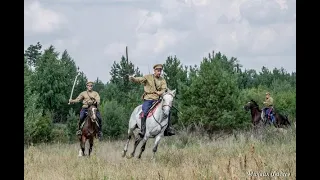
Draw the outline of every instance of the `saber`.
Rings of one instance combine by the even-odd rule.
[[[128,46],[126,46],[126,57],[127,65],[129,65],[128,58]],[[135,74],[131,75],[129,74],[125,74],[128,76],[135,76]]]
[[[128,46],[126,46],[126,55],[127,65],[128,63]]]
[[[171,106],[174,108],[181,114],[184,114],[178,110],[175,106]]]
[[[78,71],[73,84],[72,90],[70,96],[69,101],[73,98],[72,97],[74,89],[77,79],[77,78],[79,75],[79,68],[78,66]],[[68,101],[68,105],[70,105],[70,102],[69,103]]]

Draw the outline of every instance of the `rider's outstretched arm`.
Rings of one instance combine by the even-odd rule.
[[[84,96],[82,91],[77,98],[73,100],[72,101],[72,102],[77,103],[84,99]]]
[[[146,76],[140,77],[134,77],[132,76],[128,79],[131,81],[136,83],[145,84],[147,81],[148,80],[144,77]]]

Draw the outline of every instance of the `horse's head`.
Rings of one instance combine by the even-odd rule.
[[[95,104],[90,103],[89,105],[88,112],[88,116],[91,120],[92,122],[96,122],[97,118],[96,114],[97,110],[97,108]]]
[[[259,107],[257,103],[253,100],[250,100],[244,107],[245,110],[248,111],[254,108],[258,108],[259,110]]]
[[[162,95],[163,103],[163,110],[166,115],[168,115],[171,107],[172,107],[173,101],[174,98],[176,94],[176,90],[172,90],[172,92],[170,89],[166,89],[168,90]]]

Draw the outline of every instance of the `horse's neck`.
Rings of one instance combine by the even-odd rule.
[[[251,111],[251,116],[253,117],[257,115],[258,115],[258,114],[260,111],[259,112],[258,107],[254,107],[256,108],[252,108]]]
[[[92,128],[93,127],[91,119],[88,115],[85,121],[87,122],[85,122],[88,128]]]
[[[162,121],[163,115],[163,114],[162,110],[163,112],[162,108],[164,100],[160,100],[162,101],[158,104],[154,113],[154,117],[158,120]]]

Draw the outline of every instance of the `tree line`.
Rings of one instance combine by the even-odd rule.
[[[242,66],[236,57],[228,57],[220,52],[211,52],[197,64],[190,66],[183,65],[180,59],[176,56],[169,56],[164,62],[164,76],[170,89],[177,89],[177,94],[173,104],[181,113],[174,109],[172,111],[172,117],[174,128],[184,130],[197,129],[207,133],[211,133],[216,130],[222,130],[243,129],[251,126],[250,115],[242,108],[251,98],[258,102],[262,109],[266,91],[270,92],[275,101],[275,108],[282,113],[287,114],[290,120],[295,120],[296,114],[296,72],[288,73],[283,67],[270,70],[262,66],[260,73],[253,69],[241,70]],[[39,42],[37,44],[31,45],[24,52],[24,140],[25,144],[44,142],[73,142],[76,138],[75,134],[80,111],[81,103],[71,105],[67,104],[77,71],[76,63],[66,50],[61,53],[52,45],[44,50]],[[101,102],[100,110],[103,120],[103,130],[104,138],[117,139],[126,134],[129,117],[135,106],[142,103],[141,96],[143,92],[143,86],[129,81],[128,74],[135,74],[139,76],[143,76],[138,67],[123,56],[118,61],[114,61],[110,71],[111,79],[105,84],[97,78],[94,83],[94,88],[101,96]],[[86,88],[85,84],[88,79],[84,73],[80,72],[74,91],[73,99]]]

